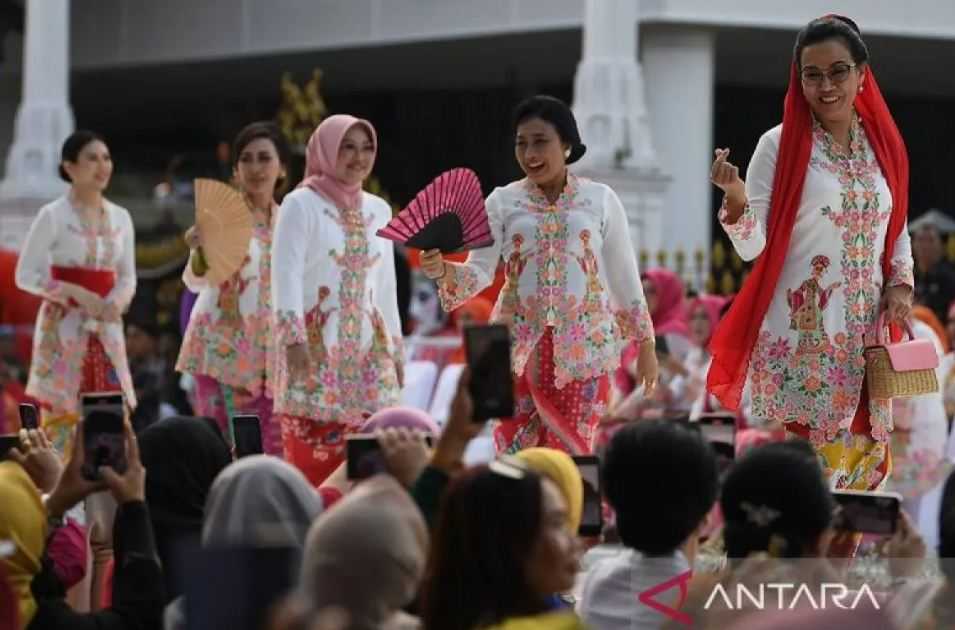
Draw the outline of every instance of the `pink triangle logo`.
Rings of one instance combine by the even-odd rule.
[[[677,606],[682,605],[688,593],[688,582],[693,574],[690,570],[659,584],[643,592],[639,593],[638,600],[645,605],[678,622],[688,626],[692,625],[692,618],[687,614],[654,599],[658,595],[671,589],[675,586],[680,586],[680,596]]]

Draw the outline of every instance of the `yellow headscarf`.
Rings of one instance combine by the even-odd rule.
[[[568,511],[568,527],[576,535],[581,522],[583,507],[583,482],[576,464],[570,456],[559,450],[543,447],[536,447],[520,451],[516,454],[529,468],[553,481],[560,489],[567,503]]]
[[[586,627],[576,614],[568,612],[557,612],[533,616],[508,619],[502,623],[492,627],[487,630],[586,630]]]
[[[12,556],[0,560],[11,587],[19,602],[19,620],[21,628],[26,628],[32,620],[37,609],[30,588],[33,577],[41,571],[41,559],[44,549],[47,529],[45,512],[40,495],[29,476],[19,464],[10,461],[0,462],[0,540],[10,541],[16,547]]]

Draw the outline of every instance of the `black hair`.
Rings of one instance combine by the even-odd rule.
[[[570,154],[566,159],[566,164],[572,164],[581,158],[586,150],[586,146],[582,143],[576,120],[570,107],[561,100],[551,96],[543,95],[538,95],[526,99],[517,105],[513,114],[513,129],[515,133],[518,126],[528,119],[538,118],[554,126],[562,142],[570,146]]]
[[[652,557],[672,553],[697,529],[716,501],[718,490],[718,472],[715,452],[698,433],[676,422],[664,420],[647,420],[621,428],[612,438],[603,458],[602,477],[607,499],[616,512],[617,527],[623,544]]]
[[[772,552],[779,557],[797,558],[813,551],[813,545],[833,521],[834,502],[816,454],[806,440],[793,440],[765,445],[752,449],[734,465],[724,481],[720,503],[725,521],[724,537],[727,554],[731,559],[742,559],[755,552]]]
[[[71,162],[76,163],[82,150],[90,143],[97,140],[106,144],[104,137],[99,133],[87,130],[77,130],[70,135],[64,142],[61,149],[61,162],[58,169],[60,178],[68,183],[73,183],[63,166],[62,162]]]
[[[801,29],[797,35],[794,50],[794,61],[801,70],[801,54],[806,47],[834,39],[839,39],[846,45],[855,64],[860,65],[869,62],[869,51],[861,35],[861,31],[856,23],[849,18],[838,15],[828,15],[813,20]]]
[[[269,139],[275,147],[280,162],[287,171],[291,164],[291,152],[288,142],[276,124],[270,121],[257,121],[245,126],[236,136],[232,145],[232,167],[236,167],[242,152],[251,142],[261,138]],[[289,178],[287,172],[285,176],[277,180],[276,190],[279,194],[284,191],[288,184]]]
[[[519,479],[501,475],[484,465],[469,469],[454,478],[445,493],[434,532],[428,568],[422,590],[422,619],[425,630],[465,630],[497,624],[511,617],[538,614],[547,611],[547,601],[532,590],[527,574],[527,565],[543,526],[541,478],[529,470]]]

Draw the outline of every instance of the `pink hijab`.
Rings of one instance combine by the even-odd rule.
[[[674,334],[689,336],[688,315],[686,305],[684,284],[677,274],[665,268],[654,268],[647,270],[642,274],[644,278],[653,284],[657,298],[657,307],[651,314],[655,335]]]
[[[723,296],[707,294],[702,294],[692,300],[687,309],[688,316],[692,314],[699,306],[702,306],[706,313],[710,323],[710,336],[715,331],[716,327],[720,320],[720,312],[729,300]]]
[[[333,202],[338,208],[357,209],[361,204],[361,184],[347,185],[335,177],[335,172],[339,148],[348,130],[355,125],[362,125],[368,132],[377,150],[377,137],[374,127],[369,121],[344,114],[336,114],[325,119],[313,133],[307,145],[305,177],[297,187],[305,186]]]

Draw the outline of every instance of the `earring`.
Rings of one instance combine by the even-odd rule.
[[[566,151],[565,149],[564,155],[565,159],[570,157],[571,153],[571,149],[567,149]]]

